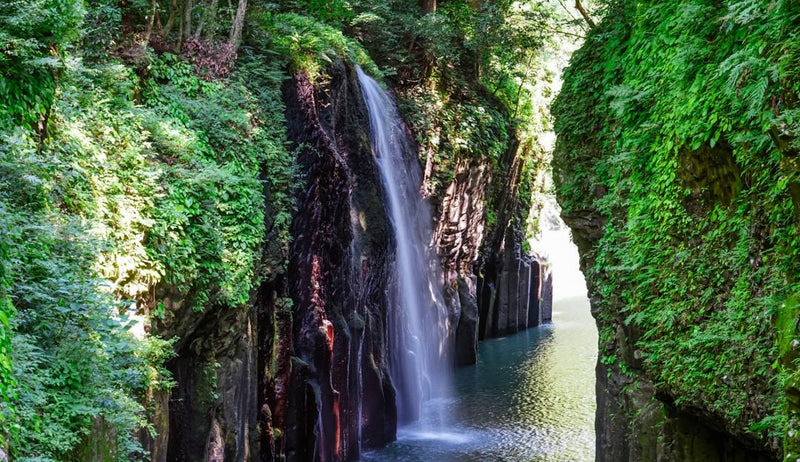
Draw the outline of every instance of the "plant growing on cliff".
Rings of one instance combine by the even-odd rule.
[[[245,304],[265,270],[259,267],[266,237],[265,187],[269,188],[269,204],[274,213],[269,238],[287,242],[293,168],[285,143],[280,85],[284,73],[250,50],[242,62],[262,62],[258,68],[244,66],[226,82],[204,80],[194,64],[176,55],[145,50],[150,60],[144,68],[109,59],[110,51],[93,42],[83,47],[79,39],[106,33],[91,29],[96,23],[82,23],[83,2],[38,2],[22,10],[15,4],[0,5],[0,93],[7,96],[0,105],[0,249],[0,442],[4,450],[7,442],[15,459],[38,458],[43,460],[88,459],[91,451],[106,451],[109,459],[132,460],[144,456],[134,437],[138,429],[154,430],[147,421],[147,398],[153,389],[168,389],[172,383],[163,363],[171,358],[172,341],[135,337],[129,330],[143,333],[149,309],[156,309],[161,288],[184,295],[199,309],[207,309],[207,301],[235,306]],[[100,2],[90,4],[86,18],[123,18],[116,6]],[[105,449],[98,447],[97,428],[112,434]],[[274,268],[285,265],[278,250]],[[162,309],[161,319],[171,314]]]
[[[742,0],[712,6],[701,2],[650,2],[618,5],[592,32],[565,74],[564,88],[553,108],[559,140],[555,160],[559,197],[568,224],[589,218],[592,227],[575,227],[591,266],[587,271],[599,296],[602,348],[610,348],[607,365],[621,368],[617,329],[630,333],[632,346],[640,352],[643,364],[625,364],[652,379],[661,392],[673,397],[678,405],[704,410],[733,433],[749,433],[775,452],[771,439],[785,423],[784,391],[774,379],[777,350],[773,321],[787,295],[798,291],[800,238],[790,185],[797,182],[799,172],[785,161],[792,152],[775,137],[797,144],[797,68],[787,64],[787,56],[796,56],[796,24],[800,11],[788,2]]]
[[[345,59],[360,65],[370,74],[376,78],[380,78],[383,74],[364,49],[358,42],[344,35],[341,31],[323,23],[317,21],[312,18],[291,13],[275,14],[267,13],[262,25],[270,36],[272,46],[283,58],[288,60],[294,72],[304,71],[308,74],[312,82],[325,77],[324,72],[325,68],[337,59]]]

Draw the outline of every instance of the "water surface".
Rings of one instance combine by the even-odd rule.
[[[554,266],[554,323],[500,339],[487,340],[480,344],[478,364],[456,370],[453,397],[430,401],[425,404],[421,421],[398,431],[398,440],[384,449],[366,454],[363,461],[432,461],[436,462],[467,461],[594,461],[595,365],[597,354],[597,332],[589,311],[585,285],[577,267],[577,252],[571,245],[566,231],[546,233],[545,242]]]

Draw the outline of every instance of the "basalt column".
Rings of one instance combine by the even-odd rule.
[[[512,334],[550,321],[552,317],[552,280],[545,260],[540,256],[533,254],[526,255],[521,252],[521,246],[515,244],[510,238],[512,234],[510,229],[508,238],[504,243],[496,257],[490,257],[484,268],[483,276],[479,281],[479,338],[483,339]],[[512,245],[506,249],[506,242]]]
[[[495,167],[486,159],[476,157],[459,160],[454,167],[454,177],[441,195],[434,238],[442,265],[447,302],[457,326],[455,333],[455,360],[458,365],[473,364],[477,360],[477,340],[516,332],[549,321],[550,314],[543,315],[541,297],[551,292],[544,290],[542,284],[550,281],[543,277],[541,257],[532,254],[524,256],[522,249],[523,234],[520,229],[519,217],[526,204],[521,204],[518,194],[522,157],[518,144],[512,143],[505,156]],[[493,226],[487,223],[487,201],[496,185],[494,210],[499,212]],[[429,158],[428,178],[436,167]]]
[[[252,460],[259,452],[257,428],[258,401],[257,392],[257,319],[248,305],[234,307],[212,303],[202,311],[194,310],[192,300],[170,293],[165,287],[160,297],[170,315],[153,323],[153,331],[178,339],[174,346],[176,357],[167,363],[177,385],[169,392],[153,390],[149,405],[153,412],[153,423],[158,435],[154,440],[144,431],[140,435],[143,446],[149,450],[154,462],[178,461],[195,461]]]
[[[386,318],[388,269],[391,230],[381,198],[380,181],[369,143],[367,115],[354,70],[338,62],[331,70],[331,82],[324,87],[314,86],[303,73],[286,83],[284,89],[290,138],[298,151],[298,161],[305,183],[297,198],[298,208],[293,224],[288,283],[292,299],[294,356],[291,365],[284,431],[287,436],[285,452],[288,460],[352,460],[358,457],[361,447],[375,447],[394,440],[396,420],[395,396],[387,368]]]

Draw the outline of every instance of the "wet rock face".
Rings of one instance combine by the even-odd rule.
[[[477,156],[456,162],[452,181],[440,196],[432,197],[438,211],[434,235],[434,242],[441,262],[450,311],[455,317],[455,365],[475,364],[477,357],[477,342],[481,339],[505,335],[550,321],[552,310],[552,290],[544,287],[548,282],[539,258],[533,255],[523,255],[521,249],[524,237],[515,218],[525,205],[519,203],[518,191],[522,164],[517,144],[513,143],[504,157],[494,169],[488,159]],[[492,206],[499,216],[493,226],[487,226],[487,200],[493,187],[493,181],[497,181],[503,191]],[[426,167],[426,179],[432,175],[436,165]],[[542,304],[543,295],[549,302]]]
[[[380,446],[394,439],[396,414],[394,389],[389,378],[386,323],[388,270],[390,262],[390,226],[381,197],[380,179],[369,142],[367,114],[354,71],[341,64],[333,69],[331,83],[323,88],[315,87],[302,75],[287,83],[284,90],[290,138],[299,149],[298,162],[307,182],[298,196],[298,209],[292,227],[293,238],[288,275],[289,292],[293,300],[293,360],[285,416],[275,416],[285,421],[286,443],[285,454],[289,460],[312,460],[316,451],[316,461],[353,460],[359,455],[359,434],[364,448]]]
[[[538,260],[536,256],[516,256],[511,252],[503,253],[498,266],[493,272],[487,272],[480,282],[479,302],[480,306],[480,314],[479,339],[498,337],[514,333],[549,322],[552,318],[552,279],[548,267]]]
[[[476,291],[477,277],[473,276],[469,278],[460,278],[456,281],[457,285],[457,300],[459,311],[459,317],[456,329],[455,338],[455,361],[458,366],[474,364],[477,360],[478,324],[479,310],[477,302]]]
[[[444,193],[438,208],[440,210],[434,233],[434,238],[446,281],[455,281],[462,275],[471,275],[478,259],[485,232],[485,200],[490,180],[490,167],[480,159],[470,159],[457,163],[454,178]]]
[[[265,223],[268,237],[264,252],[264,265],[289,259],[286,275],[272,267],[261,268],[265,279],[250,305],[238,307],[208,305],[201,311],[191,309],[192,303],[163,289],[158,297],[164,300],[169,317],[155,323],[153,332],[168,338],[180,338],[175,345],[176,357],[167,364],[177,384],[170,393],[156,393],[147,399],[154,409],[153,422],[159,436],[140,435],[154,461],[355,460],[362,449],[382,446],[395,438],[397,418],[394,389],[388,372],[387,321],[387,294],[388,268],[391,261],[391,230],[382,199],[380,180],[369,142],[367,114],[354,70],[340,63],[331,68],[331,81],[323,87],[313,85],[303,74],[284,84],[288,134],[297,151],[297,165],[304,185],[298,188],[290,249],[278,245],[270,223]]]
[[[678,411],[667,396],[659,395],[650,383],[640,378],[635,380],[629,375],[622,374],[599,363],[597,369],[597,398],[598,406],[596,419],[597,435],[597,462],[633,461],[696,462],[767,462],[775,460],[771,454],[750,449],[746,443],[715,429],[714,423],[705,421],[701,411],[696,414]],[[638,410],[634,416],[627,413],[632,409]]]

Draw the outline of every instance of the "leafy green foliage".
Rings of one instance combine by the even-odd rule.
[[[13,391],[5,393],[3,411],[12,452],[17,458],[35,457],[39,460],[63,460],[82,442],[95,419],[104,419],[115,428],[116,447],[121,459],[134,458],[141,451],[132,433],[144,423],[144,410],[133,398],[159,380],[161,375],[152,371],[155,366],[140,355],[140,343],[126,330],[130,323],[127,304],[114,299],[105,280],[98,277],[95,268],[98,250],[96,236],[80,216],[61,212],[58,206],[65,207],[64,197],[69,197],[69,184],[52,181],[69,170],[62,169],[64,159],[47,152],[39,155],[31,141],[23,136],[15,139],[7,137],[4,149],[0,150],[0,220],[4,225],[4,238],[9,271],[6,275],[8,294],[13,307],[6,301],[6,308],[14,308],[14,316],[4,320],[11,329],[10,353]]]
[[[13,386],[11,356],[11,341],[13,334],[10,321],[13,317],[16,311],[8,294],[9,288],[11,284],[9,251],[12,243],[7,234],[3,233],[0,239],[0,425],[6,426],[13,415],[14,409],[11,403]],[[5,219],[8,213],[4,210],[0,210],[0,227],[6,230],[9,224]]]
[[[285,169],[271,177],[282,184],[275,188],[274,201],[281,201],[277,208],[287,214],[291,163],[283,143],[282,106],[278,90],[283,75],[275,70],[247,68],[226,85],[199,80],[193,73],[190,65],[171,55],[165,55],[153,62],[148,102],[154,109],[144,122],[159,156],[167,165],[158,172],[164,190],[153,212],[155,221],[148,242],[148,253],[159,258],[164,265],[165,283],[184,296],[192,296],[194,309],[202,310],[213,296],[215,303],[231,306],[246,304],[256,281],[256,267],[265,231],[264,222],[263,185],[260,179],[261,168],[270,159],[272,167]],[[260,94],[251,92],[247,86],[251,79],[269,90],[259,90]],[[288,219],[282,218],[283,238],[288,231]]]
[[[0,99],[3,103],[0,107],[0,129],[9,128],[16,124],[32,126],[40,120],[52,104],[54,97],[56,74],[63,65],[64,54],[68,51],[70,44],[80,36],[80,27],[85,12],[81,1],[39,0],[33,2],[11,1],[0,3]]]
[[[600,296],[601,341],[613,348],[615,325],[626,325],[643,357],[643,368],[661,390],[677,398],[678,405],[710,410],[735,433],[745,428],[763,438],[780,433],[786,414],[772,366],[778,355],[773,321],[787,295],[799,291],[800,235],[789,189],[800,173],[785,161],[798,146],[797,89],[800,73],[786,61],[787,50],[796,50],[796,25],[800,12],[791,2],[742,0],[713,5],[706,2],[624,2],[593,31],[567,71],[563,90],[553,107],[559,139],[555,159],[559,199],[567,218],[596,214],[603,236],[583,249],[593,262],[588,274]],[[621,355],[608,354],[603,363],[617,363]],[[775,132],[788,141],[786,148],[775,142]]]
[[[394,66],[397,74],[388,76],[400,87],[399,104],[405,119],[417,137],[423,161],[432,167],[427,183],[427,193],[436,196],[443,193],[459,170],[468,165],[485,165],[494,185],[486,194],[486,220],[491,230],[495,225],[506,226],[508,217],[496,209],[503,200],[505,189],[520,185],[519,209],[527,215],[530,204],[530,189],[526,182],[535,176],[532,171],[544,165],[535,135],[550,123],[535,98],[549,85],[541,58],[550,41],[545,39],[544,25],[556,15],[551,6],[532,2],[486,2],[479,5],[465,1],[443,2],[436,13],[422,16],[401,2],[385,1],[367,6],[353,21],[356,37],[377,37],[365,41],[376,61]],[[517,172],[517,155],[526,172],[523,176]],[[514,217],[523,228],[527,216]]]
[[[490,165],[497,167],[500,158],[509,147],[511,124],[503,113],[486,100],[469,93],[448,97],[434,89],[414,88],[403,94],[399,102],[400,108],[406,116],[406,120],[413,132],[418,134],[417,140],[423,148],[421,152],[432,156],[437,168],[428,185],[432,192],[441,192],[453,179],[457,162],[466,159],[485,159]]]
[[[337,59],[345,59],[360,65],[369,73],[379,79],[382,75],[380,69],[376,66],[363,47],[355,40],[345,36],[341,31],[307,16],[303,16],[291,13],[267,14],[262,25],[271,38],[271,45],[279,54],[290,62],[293,72],[306,71],[312,81],[324,76],[324,69]]]
[[[190,63],[175,55],[151,53],[150,68],[137,70],[116,62],[89,64],[107,55],[118,31],[98,23],[103,18],[119,19],[120,11],[112,4],[93,2],[85,16],[90,23],[82,29],[83,3],[39,2],[54,11],[35,19],[32,12],[2,9],[2,93],[9,96],[0,107],[0,226],[0,440],[0,446],[9,445],[16,460],[68,460],[82,457],[99,427],[111,432],[113,458],[129,461],[145,457],[134,436],[139,429],[151,430],[145,405],[149,390],[170,388],[172,383],[163,363],[171,357],[171,343],[152,336],[141,339],[130,332],[142,331],[150,311],[157,317],[168,317],[156,295],[166,292],[184,297],[195,309],[246,304],[265,269],[259,267],[266,237],[288,243],[293,165],[285,140],[280,85],[285,77],[277,66],[249,50],[240,57],[241,66],[226,83],[201,80]],[[286,262],[274,261],[269,271],[278,271]],[[60,13],[64,22],[53,26]],[[75,47],[81,37],[87,46]]]

